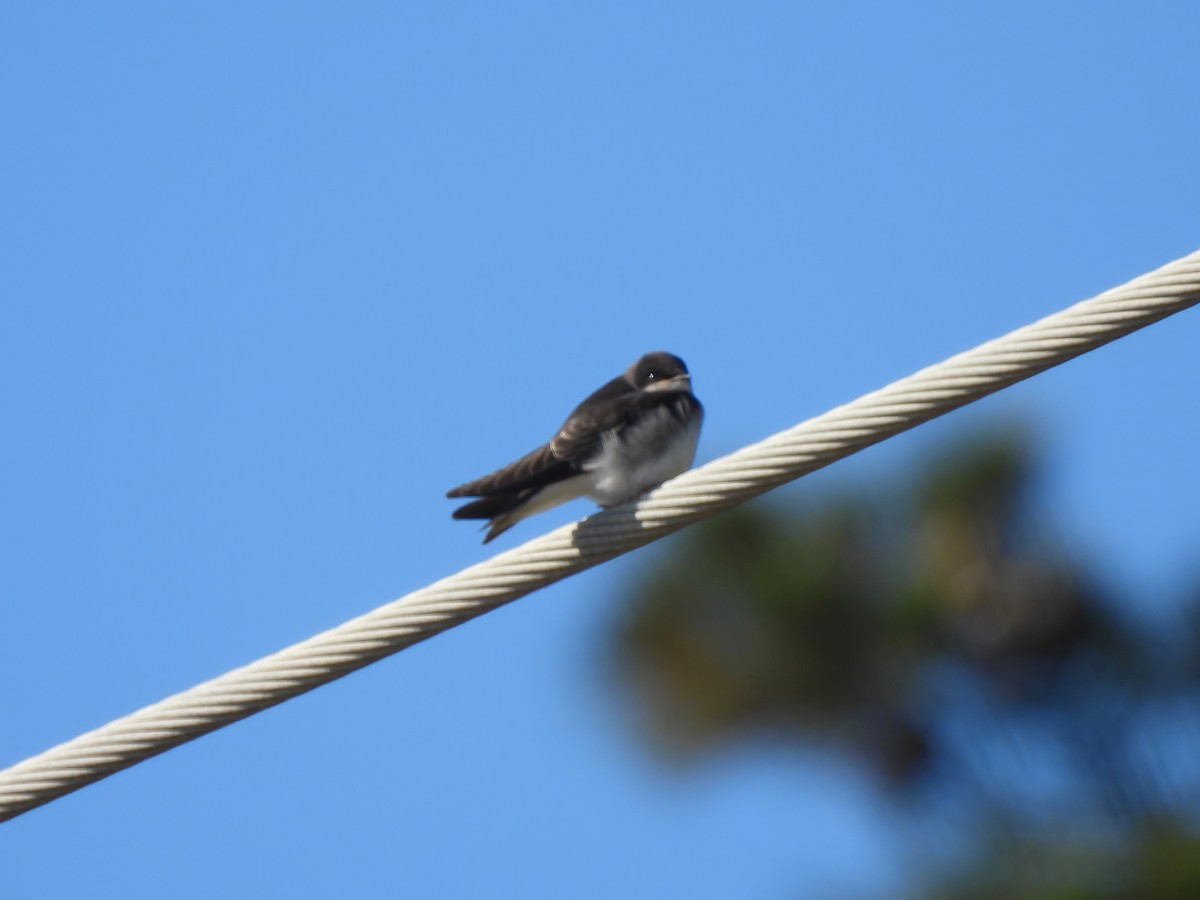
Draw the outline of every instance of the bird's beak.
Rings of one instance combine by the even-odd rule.
[[[684,373],[661,381],[657,381],[647,386],[644,390],[651,391],[686,391],[691,389],[691,383],[690,374]]]

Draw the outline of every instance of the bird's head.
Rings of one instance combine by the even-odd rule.
[[[661,351],[645,354],[626,371],[625,377],[630,384],[639,390],[656,391],[691,391],[691,380],[687,367],[683,360],[672,354]]]

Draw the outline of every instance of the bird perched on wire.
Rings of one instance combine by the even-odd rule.
[[[703,417],[703,408],[692,392],[690,374],[682,359],[667,352],[651,352],[642,357],[622,374],[588,396],[575,408],[549,442],[495,472],[448,491],[448,498],[477,497],[453,512],[454,519],[485,519],[489,525],[485,545],[522,519],[578,497],[587,497],[606,508],[624,503],[692,467]]]

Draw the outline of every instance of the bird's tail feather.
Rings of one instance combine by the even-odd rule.
[[[585,494],[589,478],[582,474],[558,481],[547,486],[526,486],[489,494],[474,500],[458,508],[452,513],[454,519],[489,519],[489,529],[483,543],[489,542],[523,519]]]
[[[506,493],[504,494],[494,494],[476,499],[456,509],[452,514],[453,519],[492,519],[511,511],[522,503],[526,498],[520,493]]]
[[[529,491],[520,491],[482,497],[464,505],[455,510],[452,515],[454,519],[488,519],[488,531],[482,543],[488,543],[513,526],[523,517],[515,514],[527,498]]]

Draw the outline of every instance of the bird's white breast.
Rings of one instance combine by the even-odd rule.
[[[614,432],[604,436],[600,453],[584,467],[593,481],[586,496],[603,506],[608,507],[625,502],[689,469],[694,461],[701,425],[701,414],[694,414],[686,423],[682,422],[666,408],[660,408],[647,415],[644,420],[632,426],[618,436]]]

